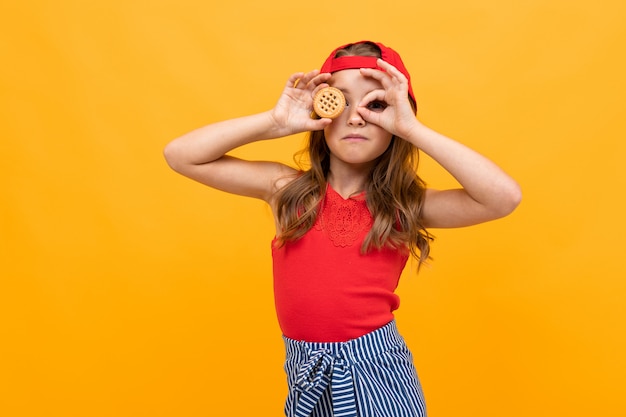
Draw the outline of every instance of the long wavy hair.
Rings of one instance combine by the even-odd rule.
[[[419,160],[418,150],[411,144],[401,138],[394,136],[385,152],[379,157],[368,178],[365,190],[366,202],[373,219],[373,224],[361,247],[362,253],[385,247],[404,249],[408,248],[413,256],[418,260],[418,267],[429,258],[430,244],[433,238],[423,225],[421,214],[425,191],[425,184],[416,173]],[[315,223],[321,203],[324,197],[330,165],[330,151],[327,145],[323,131],[314,131],[309,134],[307,147],[295,155],[308,156],[309,169],[301,171],[298,176],[277,192],[276,198],[279,229],[276,241],[279,247],[290,241],[295,241],[304,235]],[[356,55],[381,57],[380,49],[373,43],[361,43],[352,45],[337,52],[336,56]],[[414,112],[417,106],[409,96]]]

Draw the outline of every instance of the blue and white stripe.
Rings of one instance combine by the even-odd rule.
[[[383,327],[356,339],[345,342],[308,342],[298,341],[284,337],[287,355],[285,365],[289,388],[289,392],[285,406],[286,417],[426,417],[426,412],[423,392],[413,362],[413,358],[396,326],[395,320]]]

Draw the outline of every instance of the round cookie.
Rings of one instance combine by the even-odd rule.
[[[313,100],[313,104],[314,112],[320,117],[333,119],[340,115],[346,105],[346,101],[342,92],[338,89],[334,87],[325,87],[316,93]]]

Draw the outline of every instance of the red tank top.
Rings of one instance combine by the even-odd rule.
[[[409,255],[408,250],[374,249],[362,255],[360,246],[372,225],[372,218],[366,204],[364,193],[346,200],[329,186],[315,224],[303,237],[294,242],[289,242],[279,248],[272,244],[275,301],[278,319],[283,334],[292,339],[313,342],[340,342],[356,338],[384,326],[393,319],[393,311],[399,307],[399,298],[394,292]]]

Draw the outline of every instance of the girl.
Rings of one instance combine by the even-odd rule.
[[[423,395],[410,352],[396,329],[393,313],[400,303],[394,292],[409,255],[415,256],[421,265],[428,257],[431,238],[428,228],[469,226],[511,214],[522,198],[518,184],[491,161],[463,145],[421,124],[415,117],[416,105],[409,74],[397,53],[381,43],[366,41],[341,46],[332,52],[319,71],[292,74],[273,110],[209,125],[186,134],[165,146],[165,159],[174,170],[204,184],[231,193],[262,199],[271,206],[276,225],[276,237],[272,243],[275,297],[278,319],[285,341],[287,357],[285,361],[289,390],[284,412],[288,416],[426,416]],[[308,152],[311,168],[303,171],[275,162],[246,161],[226,155],[232,149],[256,141],[282,137],[310,130]],[[463,188],[446,190],[427,189],[416,173],[418,149],[432,157],[460,182]],[[346,101],[345,110],[335,119],[311,117],[314,94],[330,85],[342,91]]]

